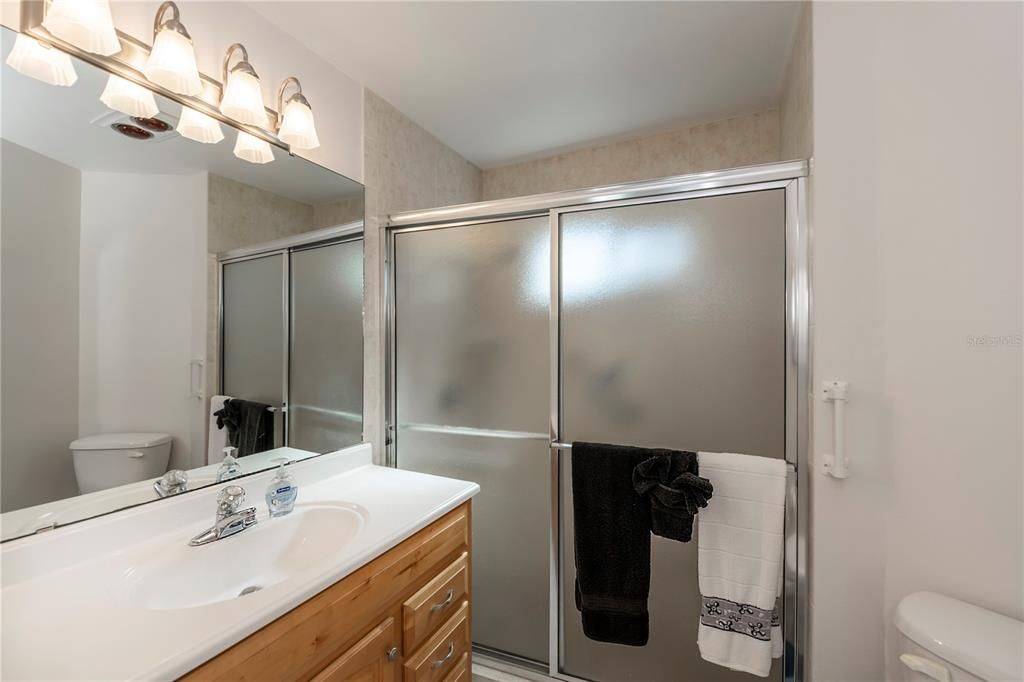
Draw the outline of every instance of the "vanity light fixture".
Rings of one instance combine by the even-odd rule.
[[[197,65],[194,47],[190,35],[180,21],[180,13],[176,4],[168,0],[160,5],[154,20],[154,42],[142,73],[152,82],[176,93],[194,96],[200,94],[203,88]],[[165,19],[167,12],[172,16]]]
[[[159,108],[156,103],[153,93],[145,87],[115,75],[111,74],[99,99],[111,109],[133,116],[144,118],[151,118],[159,113]]]
[[[247,51],[243,45],[236,43],[228,48],[223,63],[222,76],[223,90],[219,109],[222,113],[244,124],[265,127],[269,124],[264,106],[259,77],[249,62]],[[228,66],[234,51],[241,51],[241,60],[229,70]]]
[[[317,148],[320,144],[316,130],[314,117],[309,103],[302,91],[302,86],[298,79],[292,76],[285,79],[279,88],[277,102],[281,122],[278,131],[278,138],[293,148],[306,150]],[[284,94],[288,84],[294,84],[298,90],[285,101]]]
[[[42,23],[43,27],[54,36],[88,52],[108,56],[118,53],[121,47],[112,18],[109,0],[44,0],[45,16]]]
[[[206,114],[183,105],[176,129],[179,134],[186,138],[205,144],[216,144],[225,138],[219,122]]]
[[[234,149],[234,155],[243,160],[256,164],[264,164],[274,160],[274,156],[269,143],[242,130],[238,131],[236,143]]]
[[[6,60],[7,64],[17,72],[54,86],[71,86],[77,79],[77,75],[69,55],[60,50],[45,44],[27,35],[18,33],[12,49]]]

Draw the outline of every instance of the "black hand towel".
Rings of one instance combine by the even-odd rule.
[[[633,485],[637,493],[649,502],[652,532],[662,537],[687,543],[691,538],[694,517],[699,508],[706,507],[713,492],[713,487],[709,480],[698,475],[698,459],[696,453],[686,451],[658,450],[655,455],[637,465],[632,474]]]
[[[650,582],[650,513],[647,503],[633,489],[632,474],[635,467],[652,456],[651,450],[629,447],[575,441],[572,445],[572,470],[576,576],[576,606],[581,613],[584,633],[589,639],[642,647],[648,640],[648,619],[647,600]]]
[[[222,408],[215,413],[218,428],[227,428],[228,443],[238,449],[237,457],[242,457],[272,449],[274,445],[274,425],[273,414],[267,404],[232,398],[226,400]]]

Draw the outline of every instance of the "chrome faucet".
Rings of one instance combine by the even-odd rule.
[[[153,484],[154,489],[160,498],[166,497],[179,494],[188,490],[188,476],[186,472],[182,470],[175,469],[167,472]]]
[[[194,537],[189,542],[189,546],[200,546],[238,533],[253,525],[257,522],[256,515],[256,506],[238,510],[245,497],[245,490],[239,485],[228,485],[218,493],[215,524],[210,528]]]

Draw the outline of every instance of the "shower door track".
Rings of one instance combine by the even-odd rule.
[[[562,390],[560,346],[561,342],[560,219],[562,214],[604,208],[673,201],[783,188],[785,195],[786,292],[785,299],[785,459],[788,465],[785,514],[783,616],[783,681],[801,682],[807,678],[809,519],[809,355],[810,351],[809,330],[810,304],[806,202],[807,161],[797,160],[719,171],[454,206],[392,214],[387,222],[384,272],[385,372],[386,406],[385,443],[386,464],[396,466],[396,409],[397,405],[395,279],[395,234],[521,219],[548,215],[551,239],[549,320],[550,340],[550,480],[552,501],[549,534],[549,676],[568,682],[587,682],[561,671],[562,624],[560,466],[559,452],[570,445],[561,441]]]

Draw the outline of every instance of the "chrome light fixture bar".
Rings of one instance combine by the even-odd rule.
[[[288,147],[271,130],[242,123],[223,114],[218,107],[221,97],[222,85],[218,80],[200,72],[199,76],[203,90],[197,95],[182,94],[147,79],[143,70],[151,52],[150,45],[121,31],[115,31],[122,49],[114,55],[101,55],[84,49],[55,35],[44,26],[47,11],[42,0],[20,0],[20,33],[35,40],[44,48],[50,46],[66,56],[74,57],[124,79],[147,88],[153,92],[218,122],[240,129],[269,144],[288,151]],[[267,120],[277,120],[276,112],[264,109]],[[209,124],[204,122],[208,136],[213,137],[217,135]]]
[[[169,0],[162,3],[154,18],[153,45],[143,71],[149,80],[174,92],[187,95],[199,95],[202,91],[203,87],[198,70],[194,48],[191,37],[180,20],[180,13],[177,5]],[[164,18],[170,12],[170,18]]]

